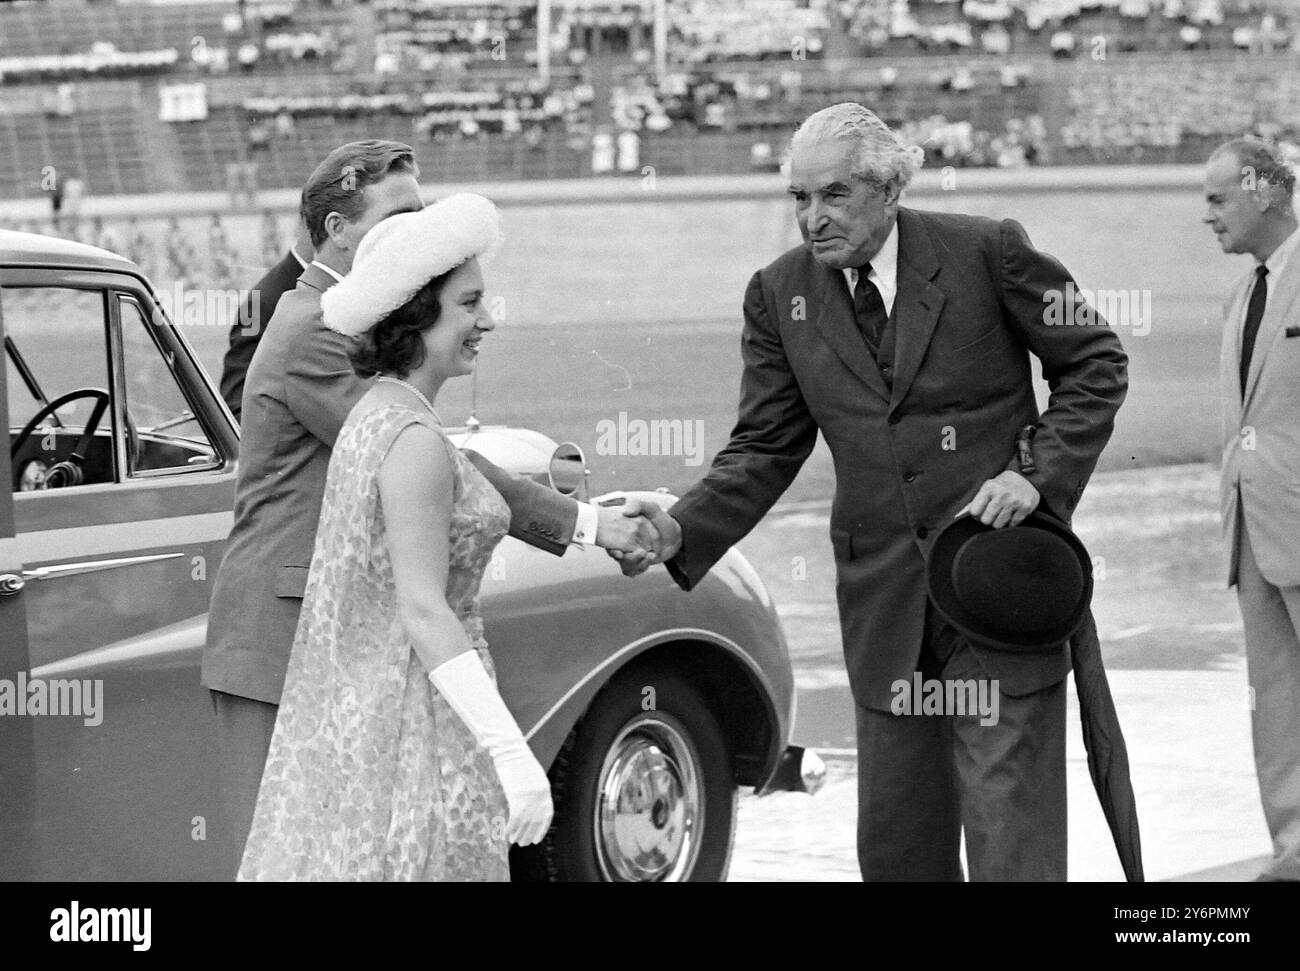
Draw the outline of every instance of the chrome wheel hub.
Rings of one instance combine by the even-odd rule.
[[[704,798],[697,753],[684,733],[661,716],[650,713],[627,724],[613,742],[600,771],[595,821],[597,857],[605,880],[635,882],[673,882],[688,878],[699,852]]]

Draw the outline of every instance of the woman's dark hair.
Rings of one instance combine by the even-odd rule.
[[[371,377],[381,373],[391,373],[402,379],[425,361],[425,348],[421,334],[436,324],[440,314],[440,294],[452,270],[432,279],[404,304],[383,318],[368,331],[360,335],[349,356],[354,370],[361,377]]]

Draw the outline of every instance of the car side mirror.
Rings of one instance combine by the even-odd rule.
[[[585,482],[587,471],[584,453],[579,446],[571,442],[564,442],[557,446],[550,459],[548,474],[551,486],[562,495],[569,496],[575,495]]]

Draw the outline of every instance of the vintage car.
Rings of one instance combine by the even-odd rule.
[[[221,819],[214,709],[198,673],[211,586],[231,523],[239,429],[183,336],[135,264],[92,246],[0,230],[0,325],[6,361],[0,376],[0,414],[10,430],[10,446],[0,465],[0,723],[0,879],[229,879],[240,850]],[[483,586],[485,624],[504,696],[553,782],[557,819],[544,843],[511,856],[516,879],[625,881],[720,880],[728,872],[738,787],[815,790],[822,767],[814,754],[789,746],[796,699],[785,641],[771,600],[751,565],[733,551],[687,596],[660,569],[628,582],[602,550],[574,548],[557,558],[508,538],[489,567]],[[579,450],[528,431],[474,425],[457,431],[458,444],[570,492],[582,487],[586,463]]]

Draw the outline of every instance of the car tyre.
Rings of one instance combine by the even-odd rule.
[[[646,669],[619,674],[601,691],[565,741],[550,770],[556,816],[546,837],[538,846],[512,849],[512,871],[515,879],[560,882],[719,882],[726,878],[734,838],[737,790],[727,741],[705,696],[678,674]]]

